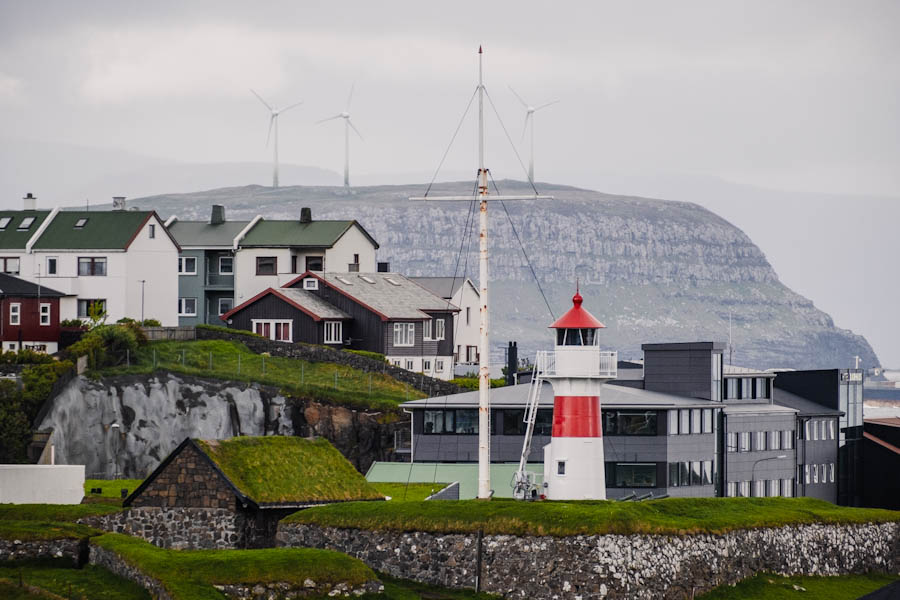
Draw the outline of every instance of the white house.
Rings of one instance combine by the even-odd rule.
[[[476,286],[470,279],[461,277],[410,277],[409,279],[449,302],[461,310],[454,315],[455,360],[458,365],[477,365],[479,361],[480,295]]]
[[[114,322],[122,317],[158,319],[165,327],[177,325],[178,274],[176,269],[179,247],[154,211],[127,211],[120,199],[122,209],[101,211],[34,210],[34,197],[29,194],[24,211],[0,211],[0,269],[29,281],[48,286],[67,295],[60,300],[60,320],[86,318],[90,304],[98,301],[105,307],[108,322]]]

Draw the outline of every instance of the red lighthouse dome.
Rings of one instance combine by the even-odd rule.
[[[563,329],[592,329],[605,328],[605,325],[598,320],[588,311],[582,307],[583,298],[577,289],[573,299],[573,307],[550,326],[548,328]]]

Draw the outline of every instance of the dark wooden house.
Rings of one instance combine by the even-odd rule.
[[[0,337],[3,351],[16,351],[27,347],[40,352],[53,353],[57,352],[60,333],[60,298],[66,295],[50,288],[27,281],[5,273],[0,273]]]
[[[454,356],[454,314],[460,310],[450,302],[402,275],[394,273],[322,273],[306,272],[279,289],[269,288],[221,316],[232,328],[252,331],[276,341],[313,343],[381,353],[394,365],[441,379],[453,378]]]

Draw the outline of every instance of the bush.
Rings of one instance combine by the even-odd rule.
[[[264,337],[250,331],[234,329],[222,326],[209,325],[205,324],[198,324],[195,329],[200,329],[208,331],[236,335],[246,336],[251,337],[262,338]]]
[[[15,383],[9,380],[0,380],[0,463],[25,463],[27,458],[26,451],[31,432],[28,419],[22,407],[21,394]]]
[[[98,335],[94,335],[94,331],[84,335],[81,339],[70,346],[66,350],[67,354],[74,360],[85,355],[88,357],[88,367],[91,369],[99,368],[106,364],[106,351],[103,341]]]
[[[28,348],[25,348],[18,351],[8,351],[0,354],[0,364],[41,364],[54,362],[54,358],[47,354],[36,352]]]
[[[122,325],[100,325],[96,327],[67,349],[69,356],[75,358],[84,355],[88,355],[88,361],[90,369],[100,369],[111,366],[115,366],[124,362],[128,354],[135,358],[139,345],[138,330],[142,339],[146,344],[146,337],[136,323],[127,323]]]
[[[385,355],[380,353],[368,351],[360,350],[350,350],[348,349],[344,351],[351,353],[372,359],[377,361],[386,363],[388,362]]]
[[[116,321],[116,324],[121,324],[133,323],[137,322],[133,319],[129,317],[123,317]]]
[[[462,388],[473,390],[479,390],[479,381],[478,377],[456,377],[458,378],[451,379],[450,382]],[[491,388],[505,387],[506,383],[506,380],[502,378],[490,380]]]
[[[23,388],[21,405],[29,423],[34,420],[44,403],[49,400],[54,386],[59,378],[68,372],[74,369],[74,364],[70,361],[52,362],[45,364],[33,365],[25,368],[22,373]]]
[[[60,322],[60,327],[75,328],[85,328],[86,326],[85,322],[79,319],[65,319]]]
[[[138,346],[142,346],[148,343],[148,338],[142,327],[142,325],[136,321],[132,320],[121,325],[133,333]]]
[[[156,319],[150,318],[143,320],[142,325],[144,327],[160,327],[162,326],[160,321]]]

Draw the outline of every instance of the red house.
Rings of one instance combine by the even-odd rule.
[[[65,294],[49,288],[0,272],[0,339],[3,351],[16,351],[23,348],[30,348],[36,351],[54,353],[58,350],[58,343],[60,334],[59,301]]]

